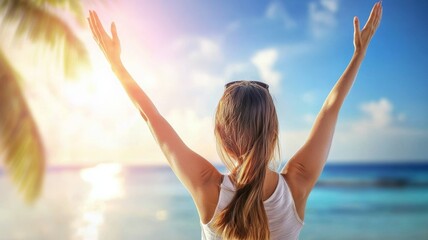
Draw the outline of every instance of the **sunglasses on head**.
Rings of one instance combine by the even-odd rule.
[[[225,85],[225,89],[232,85],[236,83],[247,82],[256,84],[268,90],[269,89],[269,85],[265,83],[258,81],[249,81],[243,80],[239,80],[237,81],[233,81],[226,84]]]

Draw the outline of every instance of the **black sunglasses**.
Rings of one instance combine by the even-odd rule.
[[[243,80],[239,80],[237,81],[233,81],[226,84],[225,85],[225,89],[226,89],[230,86],[236,83],[247,82],[256,84],[268,90],[269,89],[269,85],[265,83],[258,81],[251,81]]]

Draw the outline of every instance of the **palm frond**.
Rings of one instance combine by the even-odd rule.
[[[45,163],[45,155],[41,137],[28,105],[25,99],[19,84],[19,75],[14,70],[0,50],[0,155],[4,156],[5,160],[5,167],[13,180],[18,186],[19,191],[23,194],[25,199],[30,203],[34,201],[40,194],[43,182]]]
[[[27,0],[27,2],[29,2],[33,5],[39,8],[43,8],[47,7],[69,11],[73,14],[76,20],[77,20],[82,26],[85,22],[82,5],[80,0]]]
[[[17,27],[14,38],[18,38],[26,36],[33,41],[40,41],[47,44],[51,49],[58,50],[57,48],[62,48],[63,56],[62,62],[65,76],[71,78],[75,77],[79,69],[79,68],[88,66],[89,62],[89,57],[85,46],[74,33],[70,26],[59,17],[52,12],[43,5],[34,3],[39,1],[9,0],[5,0],[0,3],[0,10],[4,15],[3,20],[0,24],[0,29],[10,22],[17,22]],[[70,0],[69,2],[79,2]],[[55,3],[60,1],[51,1]]]

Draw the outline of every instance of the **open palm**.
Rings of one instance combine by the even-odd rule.
[[[120,42],[117,33],[116,27],[114,21],[111,25],[112,38],[109,36],[103,27],[95,11],[89,11],[90,15],[88,19],[93,36],[95,40],[103,52],[107,59],[112,65],[120,61],[120,55],[121,51]]]
[[[355,52],[365,54],[366,51],[371,39],[374,35],[380,23],[382,15],[382,6],[381,1],[376,3],[373,7],[369,17],[365,25],[362,30],[360,30],[359,21],[357,17],[354,17],[354,42]]]

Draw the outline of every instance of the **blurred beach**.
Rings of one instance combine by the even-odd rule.
[[[100,164],[92,167],[51,167],[47,172],[42,197],[32,206],[25,205],[4,171],[0,171],[0,240],[24,239],[200,239],[200,228],[198,215],[192,199],[186,190],[168,167],[123,166],[119,164]],[[428,164],[328,164],[323,173],[307,204],[305,224],[299,239],[428,239]],[[225,172],[225,168],[219,167],[220,171]]]

